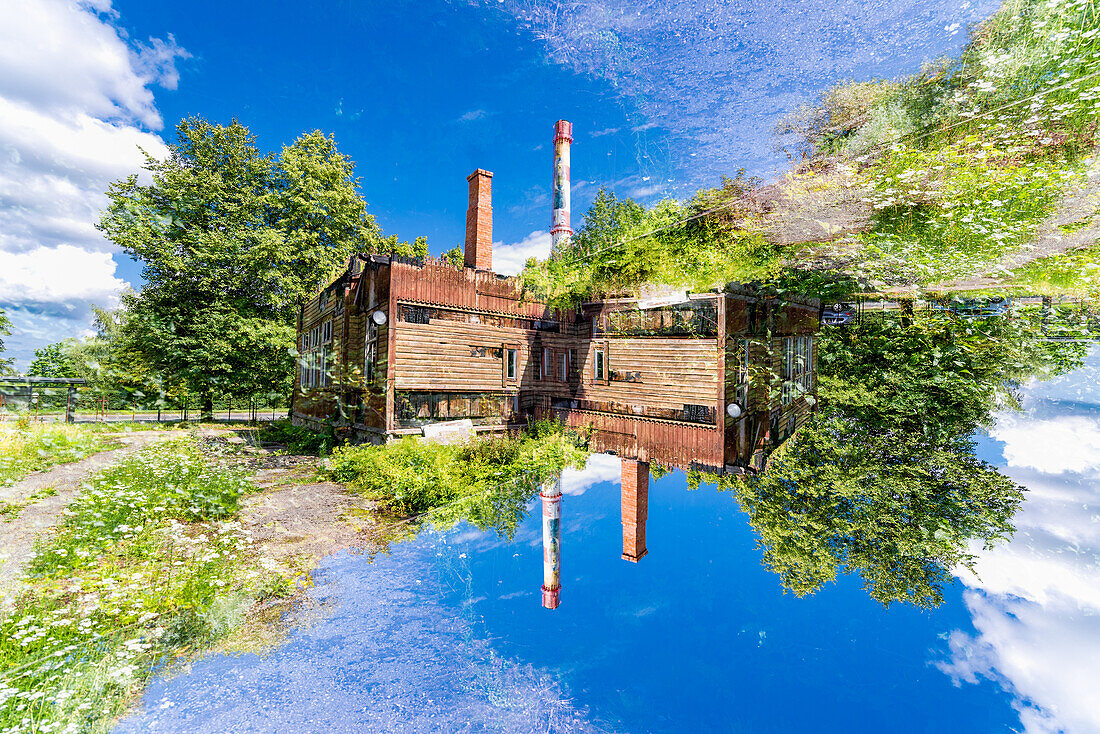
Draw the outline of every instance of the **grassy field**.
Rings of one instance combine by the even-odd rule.
[[[28,588],[0,614],[0,732],[92,732],[109,730],[128,699],[160,667],[235,630],[256,598],[288,593],[288,585],[274,574],[260,575],[249,537],[236,519],[240,497],[253,488],[241,473],[210,463],[194,439],[184,436],[157,443],[88,479],[57,529],[39,537],[27,574]]]
[[[93,453],[107,449],[113,444],[105,438],[105,431],[63,424],[27,423],[21,424],[13,423],[0,425],[0,486],[6,486],[35,471],[43,470],[55,465],[79,460]]]
[[[1040,293],[1098,293],[1096,246],[1059,254],[1061,237],[1076,234],[1073,245],[1088,243],[1099,213],[1095,199],[1100,103],[1100,0],[1006,0],[997,13],[975,28],[960,56],[931,63],[919,74],[901,80],[840,83],[817,101],[791,115],[780,132],[807,159],[771,187],[738,176],[685,202],[664,201],[649,209],[604,195],[593,205],[569,248],[544,263],[529,263],[523,276],[530,293],[562,306],[655,282],[702,292],[733,282],[759,282],[828,299],[837,281],[847,279],[860,290],[971,286],[990,276],[1007,287],[1031,288]],[[1020,266],[1032,251],[1040,258]]]

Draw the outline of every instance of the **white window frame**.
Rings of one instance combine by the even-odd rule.
[[[511,346],[504,346],[504,373],[506,382],[514,382],[518,380],[519,367],[518,362],[519,351],[517,347]]]
[[[595,345],[593,368],[593,381],[597,384],[607,384],[609,381],[608,377],[609,373],[609,351],[606,341]]]

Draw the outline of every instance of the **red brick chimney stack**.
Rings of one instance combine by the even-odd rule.
[[[469,188],[469,200],[466,223],[466,231],[464,255],[465,266],[483,270],[492,270],[492,223],[491,184],[492,172],[478,169],[468,176]]]
[[[622,559],[636,563],[647,554],[646,539],[646,526],[648,503],[649,473],[649,463],[623,459],[621,465],[621,511],[623,542]]]

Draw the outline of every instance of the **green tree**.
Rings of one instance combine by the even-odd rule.
[[[35,350],[34,359],[27,369],[27,375],[56,378],[78,378],[82,376],[80,366],[74,359],[73,348],[71,342],[75,343],[75,340],[67,340],[62,342],[57,342]]]
[[[441,258],[444,262],[457,269],[464,267],[464,253],[461,247],[456,246],[442,254]]]
[[[968,548],[975,539],[988,548],[1013,533],[1011,521],[1021,502],[1024,489],[973,456],[971,444],[961,438],[945,445],[933,445],[921,436],[898,430],[884,433],[834,411],[818,415],[770,457],[767,471],[751,478],[737,488],[738,499],[759,536],[764,565],[778,574],[784,586],[800,596],[817,591],[845,568],[860,574],[868,595],[885,605],[900,601],[931,609],[942,603],[942,590],[952,582],[952,569],[960,565],[972,567],[975,558]]]
[[[629,198],[620,200],[614,193],[605,188],[601,187],[585,215],[581,225],[569,241],[569,253],[575,255],[587,255],[619,243],[635,227],[643,220],[645,209],[641,205]]]
[[[166,159],[147,158],[145,166],[153,182],[143,185],[135,175],[112,184],[108,192],[110,203],[98,226],[107,237],[144,263],[145,288],[122,298],[125,315],[118,323],[111,347],[161,382],[200,397],[204,413],[210,415],[216,394],[288,391],[294,356],[294,325],[297,307],[354,253],[378,251],[381,240],[378,228],[359,195],[352,161],[338,152],[334,141],[318,132],[306,133],[276,156],[261,153],[248,129],[237,122],[224,126],[193,118],[180,121]]]
[[[0,309],[0,337],[7,336],[11,333],[10,329],[11,325],[10,319],[6,315],[4,309]],[[0,375],[6,374],[12,370],[13,359],[8,358],[6,359],[1,356],[0,357]],[[0,338],[0,355],[5,351],[4,340]]]
[[[1020,506],[1024,489],[976,458],[970,438],[977,426],[988,424],[993,407],[1015,405],[1014,388],[1029,376],[1050,377],[1081,366],[1087,344],[1044,340],[1038,321],[1024,318],[967,320],[945,313],[919,313],[910,318],[885,315],[843,328],[823,330],[818,341],[819,412],[771,455],[765,473],[731,484],[759,537],[765,566],[778,573],[784,586],[800,595],[815,592],[845,569],[859,573],[869,594],[885,605],[902,600],[923,607],[937,607],[956,567],[973,565],[972,542],[989,547],[1013,533],[1012,517]]]

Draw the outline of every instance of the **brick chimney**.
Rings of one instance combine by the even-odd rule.
[[[478,169],[468,176],[469,188],[469,200],[466,223],[466,231],[464,257],[465,266],[483,270],[492,270],[492,223],[491,184],[492,172]]]
[[[646,539],[646,526],[648,503],[649,473],[649,463],[623,459],[621,465],[621,513],[623,546],[622,559],[636,563],[647,554]]]

